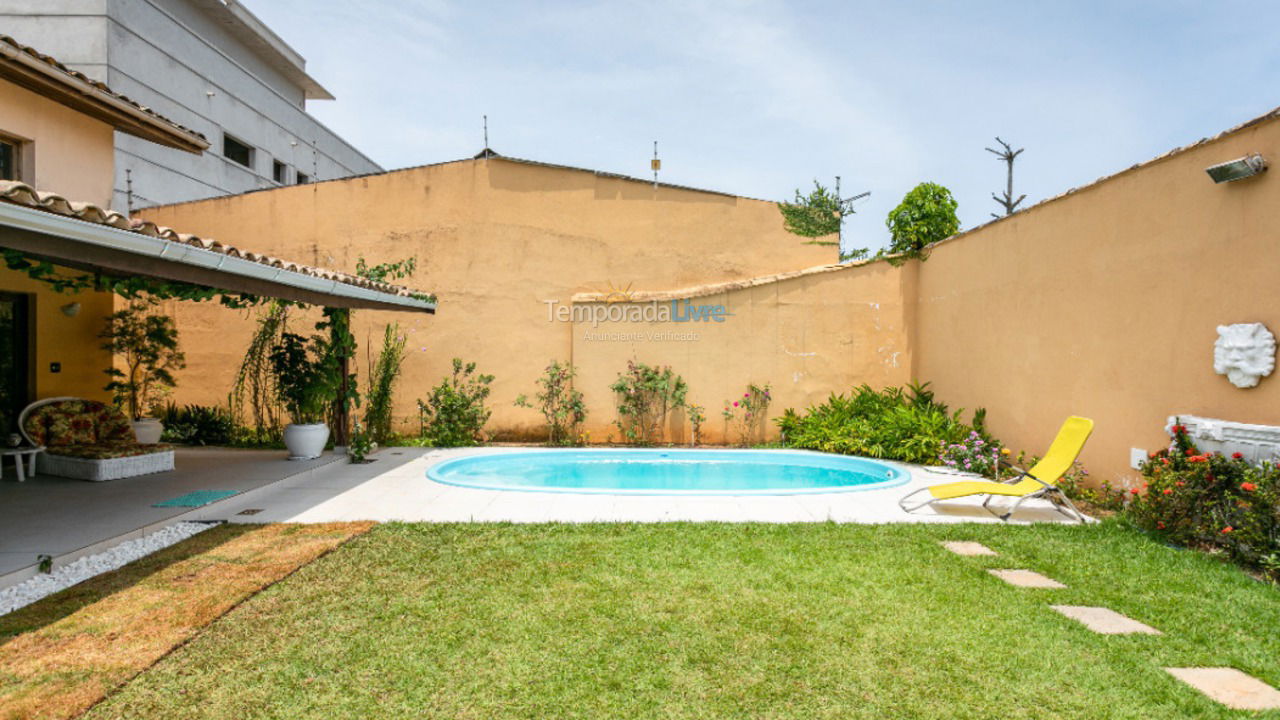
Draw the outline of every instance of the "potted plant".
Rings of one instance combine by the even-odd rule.
[[[278,397],[294,422],[285,426],[283,439],[291,459],[296,460],[316,458],[320,456],[328,440],[330,431],[324,420],[326,412],[337,398],[340,375],[333,353],[328,352],[328,346],[321,337],[305,338],[297,334],[285,332],[269,356],[269,360]]]
[[[137,442],[141,444],[159,443],[163,430],[162,422],[154,417],[144,417],[144,412],[155,410],[163,396],[172,391],[176,384],[172,372],[185,367],[185,356],[179,349],[178,332],[171,316],[151,313],[153,301],[138,301],[106,318],[106,326],[99,336],[104,342],[101,347],[123,360],[124,369],[113,367],[104,371],[113,379],[103,388],[113,393],[115,403],[127,413],[132,422]]]

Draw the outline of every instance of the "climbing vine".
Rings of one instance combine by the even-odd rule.
[[[156,300],[183,300],[202,302],[217,298],[222,305],[236,309],[242,309],[260,304],[270,299],[249,294],[232,292],[190,283],[137,276],[119,277],[100,274],[72,274],[61,270],[51,262],[33,258],[20,251],[7,248],[2,250],[6,267],[11,270],[24,273],[31,279],[49,285],[56,293],[73,294],[89,290],[111,292],[132,301],[147,295]]]

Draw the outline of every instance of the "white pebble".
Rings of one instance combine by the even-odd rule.
[[[55,570],[48,574],[42,574],[12,587],[0,589],[0,615],[6,614],[100,574],[115,570],[129,563],[177,543],[211,527],[210,523],[179,522],[137,539],[126,541],[99,553],[83,557]]]

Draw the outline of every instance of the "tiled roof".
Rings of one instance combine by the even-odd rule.
[[[124,95],[113,90],[105,84],[67,66],[51,56],[44,54],[29,46],[20,43],[10,36],[0,34],[0,59],[15,53],[26,56],[63,75],[68,79],[90,86],[93,90],[140,113],[161,124],[166,125],[173,131],[189,136],[188,141],[207,147],[209,143],[203,134],[173,121]]]
[[[23,206],[164,240],[311,276],[402,297],[421,298],[429,294],[402,286],[370,280],[356,275],[290,262],[267,255],[251,252],[207,238],[178,232],[145,220],[127,217],[115,211],[104,209],[90,203],[72,202],[54,193],[39,191],[24,183],[12,181],[0,181],[0,201]]]

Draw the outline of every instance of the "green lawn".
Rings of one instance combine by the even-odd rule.
[[[1204,555],[1165,547],[1112,522],[1099,527],[896,526],[676,524],[648,525],[384,525],[325,556],[245,603],[91,711],[87,718],[627,718],[1172,718],[1259,717],[1225,710],[1166,674],[1161,666],[1230,665],[1280,687],[1280,592]],[[1049,602],[1106,606],[1163,630],[1164,636],[1100,636],[1048,609]],[[1008,586],[984,571],[992,567],[1026,567],[1069,584],[1067,590],[1026,590]],[[979,540],[1002,554],[980,559],[950,555],[938,540]]]

